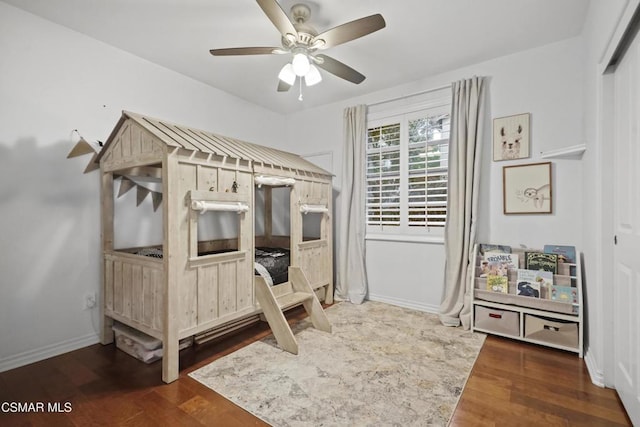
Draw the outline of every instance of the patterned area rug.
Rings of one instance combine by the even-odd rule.
[[[224,357],[190,374],[195,379],[273,426],[427,426],[445,426],[450,418],[484,340],[484,335],[441,325],[436,315],[369,301],[361,305],[339,303],[325,310],[334,328],[331,334],[314,329],[309,320],[300,321],[293,329],[299,346],[299,355],[293,355],[278,348],[272,335]]]

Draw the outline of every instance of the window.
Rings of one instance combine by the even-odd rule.
[[[303,235],[303,241],[322,240],[322,221],[324,217],[325,213],[310,212],[308,213],[302,213]]]
[[[411,234],[441,234],[446,220],[448,165],[449,121],[449,104],[442,103],[409,113],[384,116],[380,113],[374,118],[369,117],[367,140],[366,203],[367,232],[404,235]]]
[[[189,224],[189,253],[191,259],[216,255],[229,252],[235,252],[239,255],[247,250],[246,240],[242,239],[243,229],[246,233],[246,220],[250,205],[246,195],[197,191],[192,191],[188,194],[191,199],[189,204],[191,209]]]
[[[237,212],[217,211],[205,211],[207,212],[197,214],[197,256],[199,257],[217,254],[227,252],[234,252],[239,250],[240,238],[240,216]],[[195,256],[194,252],[191,256]]]
[[[147,247],[160,247],[163,242],[163,208],[153,209],[152,198],[148,196],[139,203],[137,199],[137,183],[131,179],[124,177],[114,182],[114,187],[119,184],[121,192],[113,192],[113,210],[114,237],[113,248],[117,250]],[[155,190],[159,189],[155,183],[145,182],[144,188]],[[126,181],[135,186],[128,190],[122,188]]]

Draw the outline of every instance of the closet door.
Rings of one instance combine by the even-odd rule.
[[[613,289],[614,295],[615,387],[634,425],[640,425],[640,317],[638,313],[640,308],[640,58],[640,39],[637,35],[615,70],[614,81],[614,126],[615,132],[614,155],[614,205],[613,209],[614,221],[614,278]]]

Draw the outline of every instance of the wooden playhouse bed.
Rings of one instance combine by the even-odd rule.
[[[294,154],[252,144],[124,111],[122,116],[96,160],[100,165],[102,180],[102,236],[104,261],[101,340],[104,345],[113,341],[112,325],[114,320],[128,325],[162,341],[164,350],[163,365],[163,380],[168,383],[178,378],[178,340],[233,323],[262,311],[255,291],[266,283],[263,277],[255,274],[254,255],[256,246],[269,248],[284,247],[290,251],[289,281],[274,286],[266,293],[289,298],[294,304],[303,302],[291,297],[300,286],[307,286],[328,303],[332,302],[333,294],[331,174]],[[114,181],[123,177],[129,180],[154,179],[162,188],[162,245],[143,248],[114,248]],[[233,211],[237,216],[237,237],[230,239],[199,240],[198,229],[202,212]],[[290,236],[272,236],[272,187],[289,187]],[[264,193],[264,234],[255,236],[256,183]],[[303,225],[307,212],[320,217],[318,234],[310,240],[303,235]],[[147,256],[152,248],[157,256]]]

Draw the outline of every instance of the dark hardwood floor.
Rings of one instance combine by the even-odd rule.
[[[267,425],[186,375],[192,371],[214,360],[262,338],[270,333],[267,325],[262,323],[248,328],[232,336],[182,351],[180,359],[180,379],[170,384],[161,383],[161,362],[147,365],[116,349],[114,345],[104,346],[98,344],[27,366],[0,373],[0,426],[86,426],[95,425],[118,426],[255,426]],[[573,354],[495,337],[488,337],[482,349],[451,421],[451,426],[550,426],[554,425],[599,426],[631,426],[615,391],[594,386],[591,382],[583,360]],[[11,405],[18,403],[58,404],[61,412],[10,413]],[[292,323],[306,316],[302,310],[292,310],[287,316]]]
[[[632,426],[615,390],[596,387],[591,380],[585,364],[576,354],[493,336],[488,336],[471,373],[450,424],[454,426]]]

